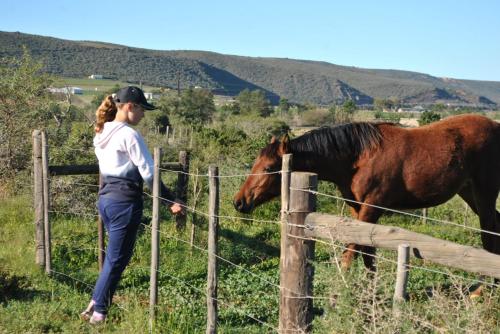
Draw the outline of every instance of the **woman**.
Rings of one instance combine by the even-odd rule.
[[[138,228],[142,216],[143,206],[143,180],[152,190],[153,178],[153,160],[141,135],[128,125],[137,125],[144,116],[144,110],[152,110],[156,107],[148,103],[141,88],[130,86],[121,89],[117,92],[115,97],[110,96],[106,97],[97,110],[94,143],[96,155],[99,161],[99,166],[103,184],[99,192],[98,208],[109,237],[104,264],[94,289],[92,299],[86,310],[81,313],[82,318],[89,320],[91,324],[98,324],[103,322],[120,278],[132,255]],[[172,213],[177,214],[183,213],[180,201],[175,201],[174,196],[162,183],[161,197],[166,199]]]

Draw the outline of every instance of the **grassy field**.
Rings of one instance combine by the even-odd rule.
[[[85,333],[144,332],[148,330],[150,235],[149,225],[150,209],[146,210],[133,259],[122,280],[107,323],[97,329],[81,321],[78,315],[89,300],[92,286],[98,276],[95,219],[78,215],[64,214],[51,216],[53,232],[53,276],[47,277],[34,263],[33,218],[28,194],[0,202],[0,243],[0,283],[2,300],[0,306],[0,333],[44,333],[48,332]],[[410,300],[404,307],[402,317],[396,323],[392,315],[392,297],[394,285],[396,253],[388,251],[379,251],[378,272],[374,277],[366,273],[359,259],[348,273],[339,271],[335,261],[341,256],[342,245],[317,244],[314,289],[315,296],[329,298],[314,300],[317,315],[313,324],[315,333],[393,332],[402,327],[404,333],[465,332],[486,333],[498,327],[500,318],[500,297],[495,289],[487,289],[482,299],[471,301],[466,292],[477,276],[460,271],[437,266],[421,260],[412,259],[412,265],[421,266],[429,270],[413,269],[410,274],[409,288]],[[278,298],[279,225],[233,220],[221,220],[220,255],[256,275],[222,262],[219,269],[220,333],[252,333],[273,332],[277,326]],[[189,230],[178,232],[173,227],[172,218],[163,210],[161,226],[161,249],[158,318],[156,332],[181,333],[198,333],[204,331],[206,308],[204,298],[207,259],[206,252],[190,248],[184,241],[189,239]],[[464,244],[479,246],[480,242],[475,232],[397,215],[383,217],[381,224],[394,225]],[[456,198],[446,204],[429,210],[429,216],[474,226],[478,225],[476,217],[465,211],[461,199]],[[223,186],[224,192],[221,196],[221,215],[235,215],[229,200],[239,182],[227,180]],[[253,218],[270,220],[277,219],[280,205],[276,200],[257,210]],[[340,212],[343,205],[339,202],[319,197],[319,210],[325,212]],[[196,246],[206,249],[205,223],[199,217],[200,229],[196,238]],[[320,192],[334,192],[330,184],[320,184]],[[257,318],[271,327],[263,326],[251,318]],[[206,203],[200,203],[199,210],[206,211]]]
[[[67,87],[78,87],[83,90],[83,94],[73,95],[74,103],[80,106],[88,105],[91,101],[94,96],[103,92],[103,91],[107,91],[113,88],[117,85],[121,87],[126,86],[132,84],[125,82],[116,80],[104,79],[98,79],[100,80],[85,78],[67,78],[57,77],[55,81],[53,86],[58,88]],[[150,92],[153,90],[158,88],[153,86],[143,85],[143,90],[146,92]]]
[[[131,85],[129,83],[122,81],[106,79],[102,79],[76,78],[67,78],[58,77],[54,83],[54,86],[59,87],[70,86],[74,86],[79,87],[86,91],[92,92],[93,91],[102,91],[110,89],[116,85],[122,86]],[[156,88],[156,87],[145,85],[142,86],[145,91],[149,91]]]

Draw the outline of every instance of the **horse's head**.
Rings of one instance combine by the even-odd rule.
[[[288,152],[288,147],[289,139],[287,134],[279,142],[274,136],[268,145],[262,149],[252,168],[251,173],[246,180],[234,198],[234,205],[236,210],[245,213],[251,212],[255,207],[272,199],[280,194],[281,188],[281,174],[272,172],[277,172],[281,170],[282,160],[282,156]]]

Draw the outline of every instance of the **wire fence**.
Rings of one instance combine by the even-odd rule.
[[[221,260],[267,283],[276,287],[280,288],[280,286],[272,282],[268,278],[264,278],[237,264],[220,256],[215,255]],[[93,285],[71,275],[51,269],[51,273],[68,278],[83,285],[87,291],[92,291]],[[159,273],[163,274],[180,282],[206,296],[206,292],[178,277],[160,270],[155,270]],[[278,332],[278,329],[271,325],[249,314],[238,311],[241,315],[245,316],[254,321],[277,332]],[[97,247],[73,247],[65,248],[65,251],[102,251],[104,250]],[[158,232],[174,240],[189,244],[190,242],[174,236],[163,231],[158,230]],[[228,307],[231,307],[236,310],[240,309],[229,302],[222,300],[219,298],[211,298]],[[190,245],[195,248],[208,254],[208,250],[195,245]],[[83,215],[80,213],[66,212],[56,211],[60,214]],[[306,296],[303,298],[328,299],[325,297],[318,297]],[[145,224],[141,223],[141,225],[150,230],[153,228]],[[122,305],[117,304],[118,308],[125,309]],[[144,267],[139,268],[150,270],[150,268]],[[49,212],[55,212],[54,210]]]
[[[471,230],[477,232],[485,233],[500,236],[500,234],[482,229],[469,226],[448,221],[420,215],[408,212],[375,205],[363,202],[353,200],[334,195],[323,193],[317,191],[306,189],[302,189],[290,187],[290,190],[306,192],[316,195],[335,199],[357,204],[364,205],[399,214],[408,216],[413,218],[424,219],[435,222]],[[256,219],[239,216],[218,215],[214,217],[224,220],[241,220],[251,222],[272,224],[279,225],[283,223],[279,220],[268,220]],[[222,175],[216,176],[220,178],[242,177],[281,174],[281,171],[276,171],[274,172],[269,172],[242,174]],[[196,209],[185,204],[180,204],[186,211],[206,217],[211,217],[208,213]],[[160,170],[167,171],[174,173],[180,173],[196,177],[208,177],[208,174],[197,174],[160,168]],[[72,184],[77,185],[95,187],[100,187],[96,185],[76,182]],[[369,256],[373,256],[379,259],[396,263],[398,263],[393,260],[384,259],[379,256],[371,254],[364,254]],[[175,202],[159,196],[160,200],[173,204]],[[150,193],[144,192],[145,195],[151,198],[153,197]],[[62,214],[63,212],[51,210],[50,212]],[[82,215],[98,217],[98,215],[84,214]],[[451,275],[444,272],[439,272],[436,272],[444,275]],[[303,227],[305,226],[289,224],[291,226]],[[484,282],[480,280],[470,280],[476,282]],[[316,238],[314,241],[324,242]],[[426,270],[422,266],[417,269]],[[218,257],[224,261],[229,261],[229,260]],[[435,273],[437,270],[428,270]],[[489,284],[493,286],[498,286],[494,284]],[[74,214],[78,215],[78,213],[69,213]],[[322,226],[316,226],[320,228]]]
[[[495,235],[500,235],[500,234],[443,220],[427,217],[403,211],[396,210],[348,199],[342,197],[311,190],[305,189],[290,188],[290,190],[308,192],[318,196],[323,196],[361,205],[371,206],[379,209],[421,219],[426,219],[435,222],[468,229],[477,232],[489,233]],[[251,271],[246,268],[216,254],[212,254],[222,261],[278,289],[287,289],[273,282],[269,278]],[[494,287],[500,286],[480,279],[472,279],[451,273],[428,268],[414,265],[410,265],[411,268],[439,274],[453,278],[468,281],[474,283],[480,283]],[[281,220],[272,220],[256,219],[239,216],[217,215],[216,218],[235,221],[241,220],[250,222],[279,225],[282,224]],[[233,178],[268,175],[281,174],[280,170],[273,172],[269,172],[245,174],[218,175],[219,178]],[[67,215],[65,214],[96,218],[99,215],[78,212],[50,210],[49,213],[60,215]],[[174,236],[163,231],[157,230],[163,235],[174,240],[188,244],[198,250],[209,253],[207,249],[194,245],[190,242]],[[209,218],[211,216],[207,213],[185,204],[180,204],[184,209],[194,214]],[[177,277],[163,271],[157,270],[158,272],[177,280],[197,291],[205,295],[205,291],[193,286],[187,282]],[[346,247],[335,243],[313,238],[307,238],[307,240],[311,240],[337,249],[346,250]],[[357,253],[365,255],[372,256],[378,260],[385,261],[397,266],[397,261],[380,256],[356,250],[351,250]],[[243,314],[247,317],[275,331],[279,331],[274,326],[263,321],[248,314]],[[89,284],[67,274],[52,270],[52,273],[70,278],[84,285],[88,288],[93,288]],[[208,174],[197,174],[160,168],[160,170],[175,173],[180,173],[195,177],[208,177]],[[292,298],[304,298],[320,300],[328,300],[332,297],[312,296],[306,296],[295,293]],[[81,182],[73,182],[72,185],[87,187],[99,188],[98,185]],[[83,248],[73,247],[72,250],[77,251],[85,251],[90,250],[101,251],[103,250],[96,247],[91,247]],[[215,299],[225,305],[233,308],[234,305],[225,301]],[[173,201],[160,197],[161,201],[173,203]],[[153,228],[145,224],[141,224],[145,227],[151,230]],[[305,228],[305,226],[289,224],[291,226],[295,226]],[[147,197],[153,197],[151,194],[144,192]],[[293,235],[289,235],[289,237],[300,238]]]

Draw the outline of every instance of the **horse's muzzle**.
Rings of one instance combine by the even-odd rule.
[[[242,213],[248,213],[252,210],[253,206],[254,205],[247,205],[246,201],[245,201],[241,199],[235,199],[233,202],[233,204],[236,210]]]

